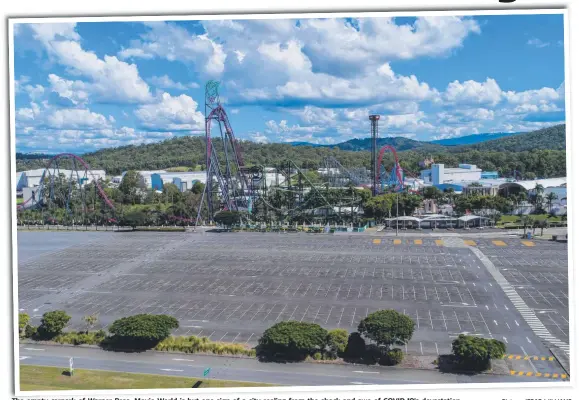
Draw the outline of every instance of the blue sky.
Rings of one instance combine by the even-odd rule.
[[[211,79],[220,81],[220,94],[237,138],[259,142],[284,142],[301,141],[329,144],[369,135],[368,113],[381,113],[380,136],[402,136],[424,141],[487,132],[529,131],[565,121],[563,15],[506,15],[502,16],[394,18],[242,20],[15,24],[14,59],[17,152],[68,152],[83,153],[102,148],[154,142],[180,136],[204,134],[204,84]]]

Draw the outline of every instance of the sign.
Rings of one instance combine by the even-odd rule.
[[[70,376],[72,376],[74,372],[73,364],[73,360],[72,356],[69,360],[69,368]]]
[[[210,373],[211,369],[212,368],[206,368],[203,373],[203,375],[204,377],[208,375]]]

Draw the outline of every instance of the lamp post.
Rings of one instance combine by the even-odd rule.
[[[398,203],[399,205],[398,196],[398,191],[396,194],[396,236],[398,236],[398,230],[399,216]]]

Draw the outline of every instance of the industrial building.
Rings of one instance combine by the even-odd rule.
[[[48,170],[43,168],[41,169],[37,169],[18,172],[15,180],[17,192],[21,192],[24,188],[33,188],[40,185],[43,174],[47,171],[45,177],[48,177],[49,173],[52,174],[58,172],[63,175],[68,179],[72,178],[77,179],[76,171],[63,169],[55,170],[51,168]],[[106,179],[106,174],[104,170],[92,170],[85,178],[84,173],[79,172],[79,178],[84,181],[81,183],[90,183],[95,180]]]
[[[174,184],[183,192],[191,190],[196,182],[206,183],[206,172],[157,172],[149,175],[152,189],[162,191],[165,184]]]

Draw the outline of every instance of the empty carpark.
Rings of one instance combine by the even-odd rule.
[[[277,322],[288,319],[317,323],[327,328],[343,328],[354,332],[360,320],[373,311],[392,308],[404,313],[416,321],[414,339],[403,349],[410,354],[431,355],[450,353],[452,340],[461,332],[504,341],[510,354],[539,357],[532,365],[539,372],[556,371],[555,363],[541,362],[540,357],[550,356],[549,348],[556,346],[569,351],[567,245],[548,241],[527,241],[511,238],[410,237],[399,238],[364,235],[218,233],[74,233],[69,246],[64,245],[63,233],[37,232],[18,232],[19,272],[19,309],[29,313],[36,324],[44,311],[63,309],[73,316],[71,323],[74,328],[82,328],[82,316],[98,313],[100,326],[105,327],[117,318],[140,313],[169,314],[181,320],[178,334],[208,336],[211,340],[255,344],[263,330]],[[481,257],[493,263],[494,270]]]

